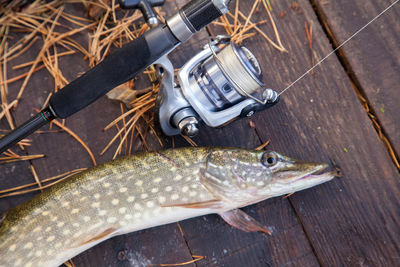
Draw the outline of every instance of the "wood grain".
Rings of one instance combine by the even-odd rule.
[[[0,190],[8,189],[13,187],[35,182],[34,181],[34,178],[30,170],[30,164],[26,160],[21,162],[16,162],[12,163],[0,164]],[[0,199],[0,214],[19,204],[23,203],[32,198],[34,194],[33,193],[12,197],[5,199]],[[18,149],[14,149],[12,150],[18,153],[24,155],[24,152],[22,152]]]
[[[393,255],[399,255],[399,227],[400,203],[399,194],[400,176],[392,163],[384,146],[377,135],[357,97],[337,57],[330,57],[316,70],[314,75],[309,75],[283,94],[281,103],[272,109],[255,116],[254,121],[262,138],[271,138],[271,148],[301,159],[328,162],[340,166],[344,174],[344,178],[295,194],[290,200],[304,228],[321,265],[399,265],[399,258]],[[300,8],[296,13],[291,9],[292,1],[282,1],[273,4],[274,8],[288,13],[278,24],[283,40],[289,50],[289,55],[272,53],[270,48],[258,44],[253,40],[249,46],[254,48],[258,57],[268,54],[268,62],[261,62],[265,74],[274,76],[270,78],[271,88],[281,88],[304,72],[310,65],[309,50],[303,23],[313,21],[313,53],[317,60],[322,58],[331,51],[331,47],[308,1],[299,1]]]
[[[400,81],[400,26],[398,22],[400,15],[400,3],[397,3],[374,22],[361,32],[340,50],[340,57],[348,72],[356,85],[361,90],[368,101],[372,110],[377,117],[383,129],[397,154],[400,154],[400,133],[399,129],[400,121],[398,107],[400,100],[399,87]],[[325,3],[319,1],[314,1],[317,11],[329,33],[332,40],[338,45],[388,7],[393,1],[330,1]]]
[[[271,109],[259,113],[252,117],[256,130],[249,126],[249,119],[238,120],[225,127],[216,129],[202,126],[200,135],[193,139],[200,145],[235,146],[253,148],[270,139],[269,148],[300,159],[327,162],[341,167],[344,177],[306,191],[297,193],[288,199],[274,198],[243,209],[247,213],[266,225],[273,227],[272,237],[256,233],[245,233],[232,228],[216,215],[205,216],[151,229],[113,238],[77,256],[74,260],[77,266],[145,266],[149,263],[176,263],[192,260],[191,255],[202,255],[207,258],[188,266],[259,266],[380,265],[398,265],[400,250],[400,208],[399,175],[351,86],[349,78],[336,57],[332,56],[312,75],[306,77],[283,95],[280,103]],[[281,1],[272,1],[273,12],[283,43],[290,53],[280,53],[269,45],[259,36],[245,42],[246,46],[254,52],[263,69],[265,81],[268,87],[281,90],[311,66],[310,53],[303,23],[313,21],[313,55],[317,61],[333,50],[308,0],[298,1],[300,7],[296,10],[292,8],[293,1]],[[32,161],[40,177],[48,177],[74,168],[91,166],[90,158],[80,145],[64,133],[32,135],[33,144],[28,153],[46,153],[46,159]],[[67,120],[67,126],[79,134],[93,151],[99,163],[112,159],[112,152],[100,157],[99,153],[115,131],[102,132],[103,127],[120,113],[118,104],[103,98]],[[34,75],[15,114],[17,125],[28,118],[34,107],[40,107],[53,85],[50,77],[42,72]],[[20,163],[0,167],[0,188],[33,181],[28,168],[30,163]],[[172,53],[170,58],[178,68],[207,42],[208,34],[203,30]],[[68,72],[68,79],[73,79],[79,72],[89,69],[80,56],[70,57],[61,63]],[[20,198],[11,198],[0,200],[0,208],[5,209],[33,196],[27,195]],[[166,2],[163,10],[168,14],[175,13],[177,8],[187,1]],[[241,11],[248,13],[252,4],[248,1],[241,1]],[[35,53],[28,53],[24,59],[16,59],[14,65],[34,58]],[[180,137],[175,137],[174,146],[185,146],[189,145]],[[272,28],[264,24],[261,29],[272,37]],[[266,14],[260,10],[255,13],[256,18],[266,19]],[[77,5],[70,7],[75,15],[82,12]],[[85,43],[87,36],[82,34],[77,39]],[[221,28],[213,27],[213,32],[222,34]],[[19,88],[17,82],[9,91]],[[374,33],[370,33],[370,40],[374,39]],[[10,170],[14,180],[9,179],[9,175]],[[155,142],[150,148],[157,149]],[[287,15],[279,17],[284,10]],[[398,101],[393,107],[400,107]]]

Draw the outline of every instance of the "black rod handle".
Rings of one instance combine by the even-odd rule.
[[[49,102],[57,117],[65,118],[77,112],[90,104],[102,96],[115,87],[133,78],[160,57],[174,48],[179,42],[170,31],[166,24],[157,26],[113,53],[100,63],[80,77],[70,83],[51,97]],[[150,43],[151,39],[155,39],[157,43]]]
[[[54,115],[48,107],[34,116],[29,120],[6,135],[0,139],[0,154],[7,150],[9,148],[16,144],[20,141],[40,128],[56,117]]]

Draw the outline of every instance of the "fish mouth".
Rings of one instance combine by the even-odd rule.
[[[334,178],[335,177],[340,177],[341,173],[340,169],[336,168],[332,171],[323,171],[325,170],[329,167],[328,164],[312,164],[311,166],[309,165],[308,171],[299,177],[298,177],[291,182],[295,184],[301,183],[314,184],[318,184],[326,182]]]
[[[336,177],[340,177],[341,173],[339,169],[332,171],[324,171],[330,166],[325,163],[309,162],[301,161],[291,158],[283,156],[279,154],[279,160],[277,166],[270,184],[275,196],[294,192],[309,188],[329,181]]]
[[[319,164],[315,166],[314,169],[311,170],[307,173],[302,176],[301,176],[294,181],[298,181],[306,179],[313,179],[318,178],[325,175],[326,173],[330,173],[328,172],[323,173],[324,170],[328,168],[328,165],[326,164]]]

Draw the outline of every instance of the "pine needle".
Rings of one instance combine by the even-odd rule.
[[[56,25],[56,23],[60,16],[62,11],[63,11],[63,7],[60,9],[59,9],[55,19],[53,22],[51,27],[49,31],[49,34],[45,40],[44,39],[44,44],[37,57],[34,63],[28,73],[21,87],[17,96],[17,100],[19,100],[20,99],[29,80],[39,61],[43,54],[47,49],[48,47],[48,43],[52,35],[52,33]],[[47,23],[48,20],[49,22],[51,17],[49,17],[42,23]]]
[[[80,173],[88,168],[79,168],[81,169],[77,169],[66,172],[62,174],[57,175],[49,178],[43,179],[41,181],[42,184],[44,184],[51,181],[56,180],[65,176],[71,177],[70,176]],[[28,184],[27,184],[11,188],[7,189],[0,190],[0,194],[3,194],[16,191],[27,188],[37,185],[37,183],[30,183]]]
[[[2,110],[2,112],[0,112],[0,121],[6,114],[7,111],[8,113],[10,109],[14,107],[15,107],[15,106],[17,102],[15,99],[14,101],[9,104],[5,105],[2,104],[1,106]]]
[[[32,174],[33,174],[35,180],[37,185],[38,185],[39,190],[43,191],[42,189],[42,185],[39,178],[33,165],[31,164],[30,166]]]
[[[81,144],[88,153],[90,157],[92,160],[94,166],[96,166],[97,165],[96,160],[93,154],[88,146],[84,143],[80,137],[67,127],[58,121],[57,120],[53,120],[52,123],[53,123],[60,128],[69,134]]]
[[[66,265],[68,267],[75,267],[76,266],[72,260],[72,259],[69,260],[63,264]]]
[[[20,190],[22,189],[36,185],[37,185],[37,183],[33,183],[20,186],[8,189],[2,190],[0,190],[0,198],[2,198],[24,194],[41,190],[52,186],[60,182],[65,180],[74,175],[86,169],[78,169],[76,170],[70,171],[66,173],[49,178],[45,179],[41,181],[43,183],[57,179],[59,179],[51,183],[44,185],[40,188],[36,188],[30,189]]]
[[[181,135],[191,146],[196,147],[198,146],[191,138],[185,135]]]
[[[261,150],[265,148],[270,142],[270,140],[267,141],[261,145],[254,149],[257,150]]]
[[[42,158],[46,156],[43,154],[39,154],[37,155],[20,156],[18,155],[8,155],[1,157],[0,158],[0,164],[10,163],[20,161],[27,161]],[[7,152],[3,152],[4,155]]]
[[[205,256],[196,255],[192,255],[193,260],[180,263],[168,264],[149,264],[146,266],[181,266],[191,264],[197,261],[201,260],[205,258]]]
[[[13,66],[13,70],[15,70],[30,66],[34,64],[34,61],[29,61],[31,62],[21,63],[23,64]],[[76,51],[74,51],[70,50],[70,51],[63,52],[58,54],[58,57],[66,56],[67,55],[71,55],[76,53]],[[55,58],[55,56],[53,55],[48,58],[52,61],[50,62],[54,62]],[[41,59],[40,62],[43,62],[43,59]]]
[[[312,21],[310,21],[310,25],[308,29],[307,24],[307,22],[304,22],[304,25],[308,42],[309,43],[309,47],[311,62],[311,66],[314,66],[314,59],[312,45]],[[312,70],[312,74],[314,74],[314,70]]]
[[[256,35],[256,33],[246,33],[253,29],[262,36],[269,43],[278,50],[282,52],[288,52],[282,44],[275,22],[271,13],[272,8],[271,7],[269,1],[264,0],[255,0],[250,12],[247,16],[242,13],[239,8],[239,1],[236,2],[234,14],[228,12],[226,16],[220,17],[220,22],[213,22],[214,25],[223,26],[227,34],[231,35],[232,41],[238,44],[242,43],[243,41]],[[277,41],[275,42],[262,31],[258,26],[259,25],[264,23],[267,21],[260,21],[256,23],[252,23],[251,19],[253,15],[260,3],[260,1],[262,2],[265,9],[267,13],[269,20],[271,24]],[[228,16],[233,19],[233,23],[229,22],[227,15]],[[243,20],[243,23],[240,21]]]
[[[97,164],[95,158],[93,154],[90,149],[82,139],[76,134],[62,123],[55,119],[51,121],[53,123],[60,128],[66,132],[79,142],[84,148],[88,153],[95,167]],[[38,108],[34,110],[37,112],[39,112]]]

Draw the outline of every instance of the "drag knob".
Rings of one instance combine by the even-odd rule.
[[[194,117],[188,117],[179,122],[178,127],[181,133],[182,134],[191,137],[193,137],[197,135],[199,131],[198,124],[198,120]]]

